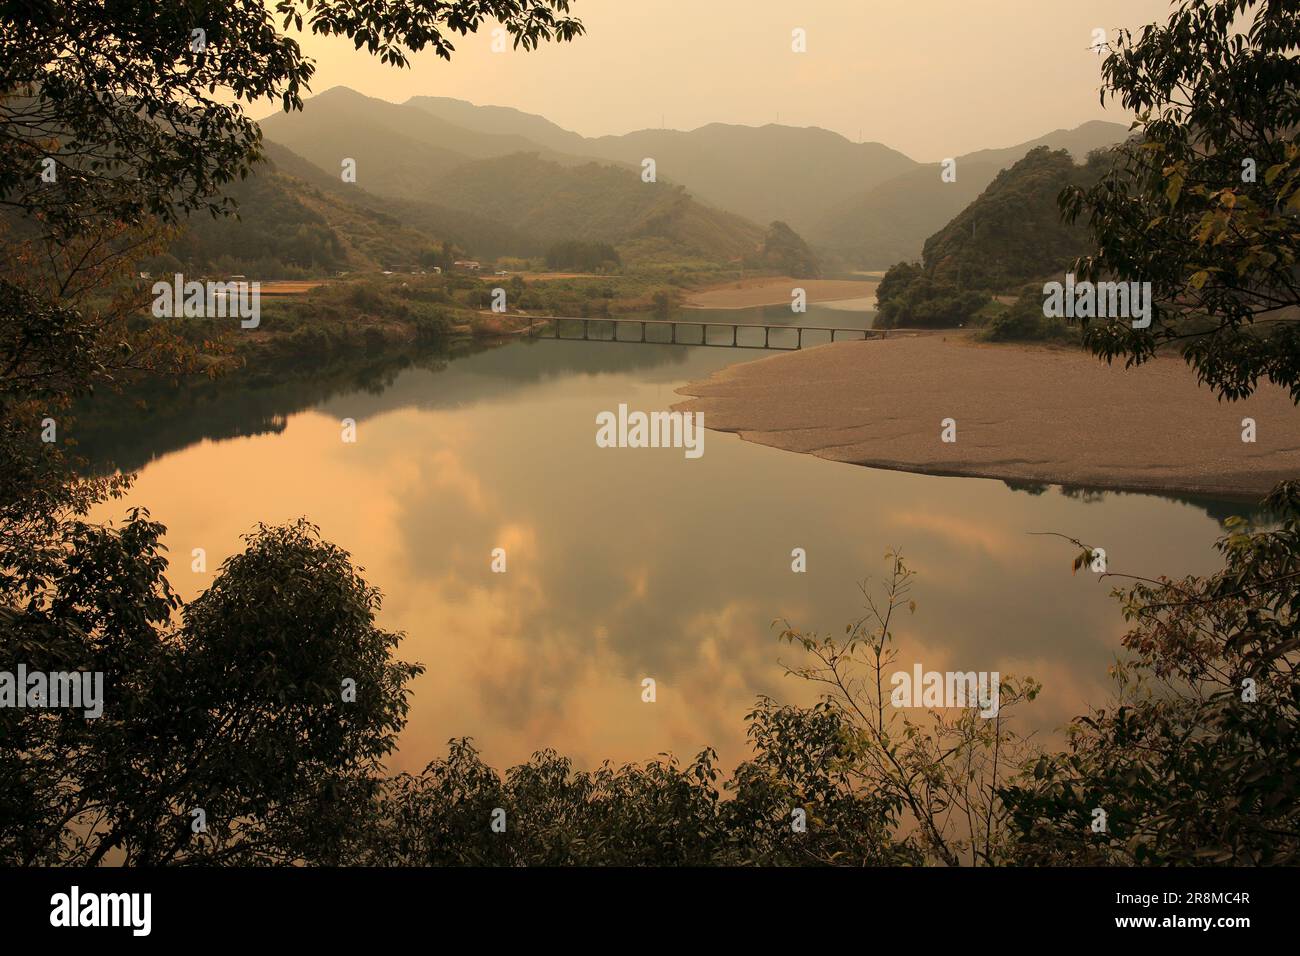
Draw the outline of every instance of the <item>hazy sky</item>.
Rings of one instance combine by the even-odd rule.
[[[425,51],[405,71],[383,65],[343,40],[306,36],[301,42],[318,64],[315,93],[340,84],[396,103],[414,95],[442,95],[541,114],[560,125],[589,136],[652,127],[690,129],[712,122],[822,126],[847,136],[883,142],[919,160],[931,161],[981,148],[1009,145],[1092,119],[1128,120],[1114,107],[1104,111],[1098,102],[1099,58],[1090,49],[1093,28],[1135,27],[1167,17],[1168,0],[801,0],[574,0],[573,11],[588,27],[584,38],[532,52],[492,53],[490,28],[457,41],[457,52],[450,64]],[[791,52],[792,30],[806,30],[807,53]]]

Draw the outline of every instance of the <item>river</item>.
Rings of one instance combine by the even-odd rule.
[[[93,442],[95,454],[140,472],[128,499],[101,507],[95,517],[119,519],[129,505],[143,504],[168,527],[172,582],[184,598],[195,596],[256,522],[284,522],[305,514],[359,563],[385,596],[381,624],[406,633],[400,656],[425,663],[393,770],[418,770],[454,737],[471,736],[497,767],[551,746],[584,767],[716,747],[728,769],[745,754],[743,717],[759,694],[806,703],[814,691],[783,672],[796,653],[776,640],[775,619],[837,635],[863,612],[858,582],[886,574],[885,549],[898,546],[914,569],[916,610],[897,626],[899,666],[1032,674],[1045,684],[1027,725],[1049,732],[1107,693],[1106,671],[1125,626],[1107,580],[1071,571],[1072,545],[1029,532],[1059,531],[1105,547],[1111,568],[1146,575],[1208,572],[1215,567],[1216,517],[1238,509],[1213,502],[1182,502],[1154,496],[1013,489],[1001,481],[921,476],[838,464],[747,443],[732,435],[707,432],[702,457],[689,460],[680,449],[609,449],[595,445],[596,415],[619,407],[661,411],[680,399],[674,389],[728,364],[771,354],[749,350],[593,342],[521,341],[360,375],[321,372],[310,384],[288,385],[269,376],[256,387],[213,393],[178,414],[125,419]],[[802,324],[863,325],[864,314],[813,306]],[[772,321],[773,311],[726,312],[726,321]],[[190,572],[191,550],[206,549],[208,573]],[[345,417],[357,422],[356,443],[340,440]],[[494,548],[506,549],[506,572],[490,569]],[[791,571],[794,548],[807,552],[807,571]],[[645,678],[656,681],[656,701],[642,701]]]

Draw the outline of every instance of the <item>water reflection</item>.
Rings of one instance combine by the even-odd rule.
[[[1244,516],[1257,523],[1268,521],[1268,516],[1257,499],[1234,500],[1204,495],[1170,494],[1156,497],[1191,505],[1203,511],[1211,518],[1220,523],[1233,516]],[[1080,486],[1015,481],[1003,479],[1003,483],[1010,489],[1037,496],[1052,491],[1085,503],[1099,503],[1116,496],[1135,495],[1143,498],[1151,496],[1140,492],[1116,491]]]
[[[744,753],[742,717],[759,693],[807,701],[812,691],[783,676],[773,619],[837,633],[860,613],[859,579],[883,574],[885,548],[899,545],[917,570],[918,611],[900,626],[900,665],[1035,674],[1046,686],[1032,711],[1038,728],[1054,728],[1100,696],[1123,623],[1106,581],[1070,571],[1070,546],[1028,532],[1054,529],[1105,547],[1112,569],[1148,575],[1210,571],[1217,525],[1200,507],[1150,496],[1116,495],[1096,500],[1051,492],[1026,494],[998,481],[933,477],[866,469],[745,443],[733,435],[708,432],[698,461],[670,449],[600,449],[594,442],[596,413],[617,408],[665,409],[680,399],[673,389],[756,353],[668,346],[522,340],[501,348],[368,369],[365,384],[340,377],[210,392],[203,400],[80,436],[101,461],[147,461],[127,504],[142,503],[169,528],[174,584],[189,598],[211,579],[189,571],[190,549],[204,546],[215,569],[257,521],[280,522],[305,514],[348,551],[386,595],[382,623],[407,633],[403,656],[426,663],[395,769],[419,769],[452,736],[473,735],[493,763],[509,763],[550,745],[588,765],[715,746],[729,765]],[[508,572],[492,574],[489,555],[497,546],[507,549]],[[340,441],[342,418],[358,421],[357,444]],[[658,702],[641,703],[641,679],[657,680]],[[791,549],[808,554],[808,572],[791,573]],[[121,516],[119,501],[98,516]]]

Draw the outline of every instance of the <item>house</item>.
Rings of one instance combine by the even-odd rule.
[[[480,270],[480,263],[475,260],[456,260],[453,267],[467,271],[476,272]]]

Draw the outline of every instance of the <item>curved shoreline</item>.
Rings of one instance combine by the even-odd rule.
[[[1266,384],[1245,402],[1219,403],[1179,358],[1160,358],[1133,370],[1109,365],[1082,351],[1041,346],[980,344],[961,332],[836,343],[728,367],[676,390],[690,398],[673,409],[703,413],[708,428],[737,434],[744,440],[841,462],[899,471],[1136,492],[1201,495],[1246,501],[1263,497],[1280,479],[1300,477],[1300,412],[1281,388]],[[956,422],[956,442],[941,442],[941,422],[948,417]],[[1243,418],[1256,421],[1256,442],[1242,442]]]

